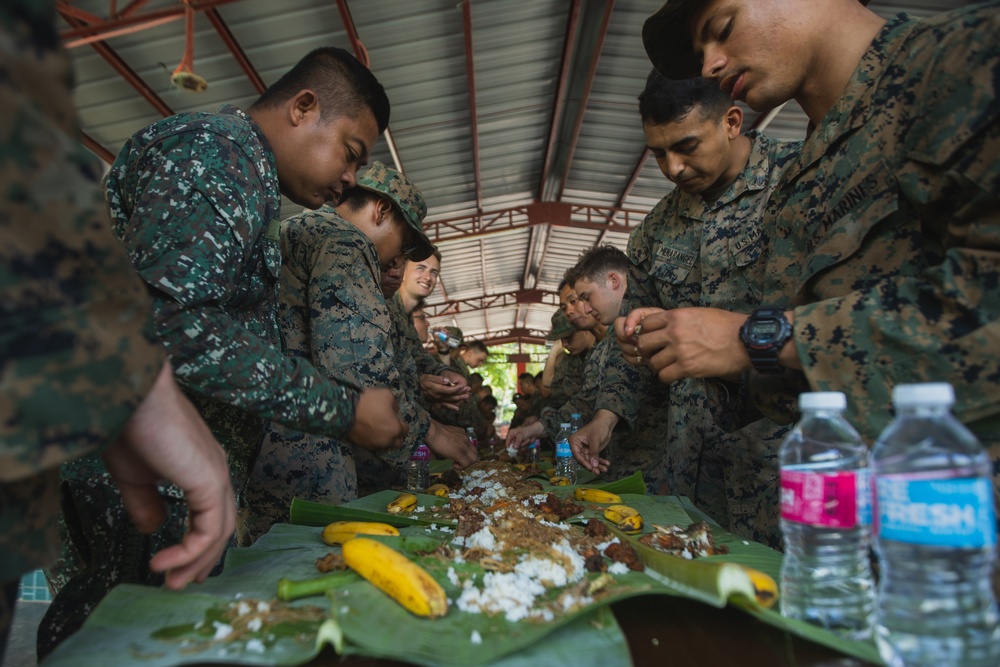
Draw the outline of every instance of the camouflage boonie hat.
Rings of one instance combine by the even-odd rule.
[[[420,189],[404,175],[378,161],[374,161],[365,172],[357,177],[356,186],[360,187],[388,197],[394,203],[414,233],[417,248],[407,256],[410,260],[421,261],[432,255],[435,248],[423,230],[422,221],[428,211]]]
[[[645,21],[642,32],[643,43],[649,59],[657,70],[669,79],[679,80],[701,76],[702,67],[699,58],[695,56],[689,29],[690,20],[694,11],[705,4],[704,0],[668,0],[659,10]],[[870,0],[859,0],[866,7]]]
[[[570,323],[566,315],[560,310],[556,310],[551,318],[552,328],[547,337],[549,341],[561,340],[570,336],[578,330]]]

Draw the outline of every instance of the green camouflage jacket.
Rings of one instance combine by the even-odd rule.
[[[745,135],[753,142],[746,167],[714,202],[676,189],[659,202],[630,236],[628,250],[631,266],[621,313],[645,306],[667,308],[701,306],[746,313],[760,305],[768,247],[760,223],[768,196],[802,144],[798,142],[777,141],[752,130]],[[774,544],[777,539],[777,451],[787,430],[754,412],[737,417],[736,413],[749,413],[742,404],[738,386],[702,379],[685,379],[671,384],[666,395],[655,395],[664,388],[647,368],[630,367],[619,354],[612,362],[618,378],[608,382],[621,393],[622,416],[629,425],[644,419],[646,430],[667,434],[663,477],[668,492],[686,496],[730,528]],[[760,501],[769,519],[764,535],[759,529]]]
[[[55,29],[54,2],[14,2],[0,5],[0,180],[3,192],[0,207],[0,453],[0,581],[16,580],[23,572],[50,562],[57,553],[58,464],[100,449],[111,442],[150,389],[166,357],[155,339],[148,296],[121,248],[110,233],[100,183],[101,167],[97,158],[82,146],[70,86],[72,68]]]
[[[343,379],[360,388],[387,386],[393,389],[400,406],[400,417],[411,427],[401,454],[404,460],[425,437],[429,423],[428,415],[406,394],[395,361],[392,324],[381,289],[378,256],[374,245],[357,227],[341,218],[333,208],[326,207],[287,219],[279,227],[283,262],[281,277],[281,328],[289,356],[311,362],[322,374]],[[275,507],[285,517],[290,500],[296,496],[318,502],[341,503],[357,498],[356,449],[346,441],[329,436],[311,435],[272,422],[268,427],[247,496],[254,515]]]
[[[949,381],[956,389],[955,413],[984,439],[1000,444],[1000,142],[1000,3],[993,1],[918,21],[901,15],[888,22],[866,52],[843,93],[805,142],[800,159],[791,166],[772,196],[765,222],[774,235],[764,294],[765,302],[794,307],[794,339],[811,388],[844,391],[848,396],[848,417],[868,441],[875,439],[891,418],[891,389],[900,382]],[[791,420],[794,394],[783,397],[761,383],[758,403],[777,419]]]
[[[281,202],[274,156],[266,137],[249,116],[235,107],[223,106],[217,114],[191,113],[169,117],[135,133],[119,154],[106,180],[107,196],[115,231],[153,295],[157,330],[182,386],[189,392],[229,454],[231,465],[238,474],[253,462],[264,420],[274,420],[291,427],[338,437],[350,430],[357,393],[351,384],[325,378],[303,357],[286,356],[281,349],[277,317],[277,292],[281,258],[276,231]]]

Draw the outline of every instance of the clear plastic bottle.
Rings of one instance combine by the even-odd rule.
[[[537,464],[540,459],[540,439],[535,439],[526,450],[525,459],[527,463],[532,463]]]
[[[581,415],[578,413],[571,413],[570,434],[573,434],[583,426]]]
[[[413,452],[408,461],[406,486],[409,491],[423,491],[429,486],[429,469],[430,453],[429,448],[425,445],[421,443]]]
[[[847,397],[841,392],[801,393],[799,400],[801,419],[782,444],[779,455],[781,482],[781,524],[785,545],[785,555],[782,566],[780,607],[783,615],[816,625],[851,639],[871,638],[874,619],[874,587],[869,556],[871,511],[870,475],[867,448],[856,431],[844,417]]]
[[[881,655],[891,667],[937,666],[946,665],[996,667],[1000,662],[1000,621],[990,579],[996,556],[996,522],[990,460],[977,439],[949,412],[955,398],[952,386],[945,383],[897,385],[892,393],[897,416],[880,435],[871,455],[877,495],[876,550],[879,558],[880,574],[876,614],[876,639]]]
[[[555,448],[555,476],[560,477],[565,477],[570,480],[570,484],[575,484],[577,480],[577,463],[572,454],[569,438],[572,433],[570,423],[561,423],[559,432],[557,436]]]
[[[473,427],[467,427],[466,432],[467,438],[472,448],[478,452],[479,442]]]

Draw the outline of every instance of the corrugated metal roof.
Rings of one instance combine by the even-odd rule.
[[[443,254],[441,286],[429,300],[433,321],[458,325],[469,338],[539,340],[548,329],[558,282],[579,255],[600,241],[625,248],[628,228],[672,188],[646,153],[636,102],[650,68],[640,40],[642,22],[662,4],[662,0],[287,0],[195,0],[194,70],[209,82],[207,93],[190,95],[173,88],[168,78],[184,52],[183,18],[135,31],[141,18],[179,12],[181,0],[117,3],[126,16],[109,17],[109,0],[75,0],[61,3],[69,44],[101,28],[134,29],[127,34],[109,33],[105,41],[73,47],[77,104],[85,134],[105,151],[115,154],[132,133],[168,113],[213,109],[223,102],[248,107],[259,93],[222,35],[228,30],[265,85],[274,81],[310,49],[331,44],[352,50],[351,34],[356,32],[392,102],[390,134],[403,170],[421,187],[429,206],[428,225]],[[960,0],[872,0],[870,7],[885,17],[903,11],[922,16],[970,3]],[[807,120],[794,101],[781,110],[765,129],[771,137],[802,138]],[[381,140],[372,157],[393,164],[387,140]],[[757,115],[747,109],[745,124],[752,125]],[[287,202],[284,213],[293,214],[298,208]],[[532,202],[555,203],[548,210]]]

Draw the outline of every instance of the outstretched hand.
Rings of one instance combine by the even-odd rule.
[[[104,452],[104,460],[112,479],[120,490],[125,508],[141,533],[151,533],[161,525],[165,517],[164,501],[158,490],[158,483],[165,478],[184,491],[188,509],[188,527],[181,543],[165,548],[153,556],[150,566],[153,571],[166,573],[166,586],[177,590],[192,581],[203,581],[215,566],[234,532],[236,523],[236,510],[225,453],[195,409],[177,387],[169,364],[165,364],[151,391],[126,425],[119,439]]]

